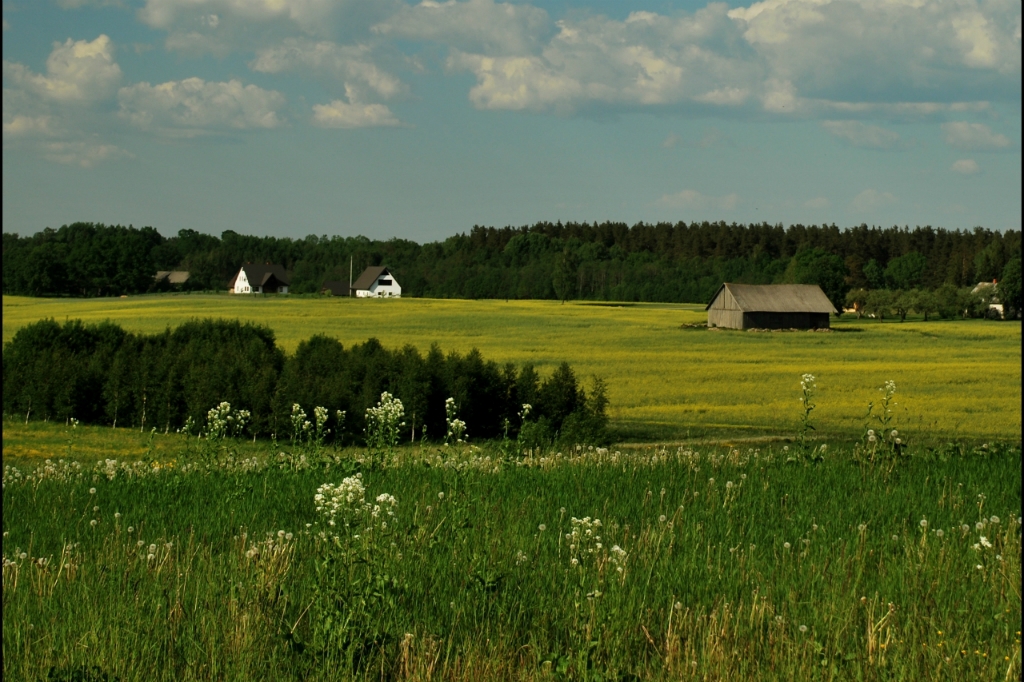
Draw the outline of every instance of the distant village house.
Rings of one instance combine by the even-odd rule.
[[[288,294],[291,274],[278,264],[244,264],[229,284],[229,292],[239,294],[260,294],[273,293]]]
[[[402,290],[400,285],[386,266],[367,267],[351,287],[357,297],[375,297],[380,298],[401,297]]]
[[[829,315],[838,312],[818,285],[752,285],[727,283],[722,285],[706,308],[708,315],[708,327],[743,329],[759,328],[764,329],[826,329],[830,327]]]

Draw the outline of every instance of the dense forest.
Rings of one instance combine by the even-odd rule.
[[[364,237],[312,236],[301,239],[246,236],[229,230],[216,237],[187,229],[168,239],[154,229],[77,223],[23,237],[8,233],[3,234],[3,288],[4,294],[98,296],[140,293],[153,290],[156,270],[189,270],[191,288],[222,291],[243,262],[275,262],[291,271],[293,293],[317,293],[325,279],[348,281],[350,257],[358,274],[367,265],[388,265],[402,285],[404,295],[449,298],[587,299],[631,301],[707,302],[722,282],[769,283],[818,283],[840,308],[850,290],[937,290],[943,286],[961,288],[1002,278],[1004,270],[1021,255],[1021,231],[961,230],[822,226],[741,225],[721,223],[605,223],[543,223],[515,228],[474,227],[468,232],[423,245],[400,238],[377,242]]]
[[[538,445],[557,440],[573,443],[603,443],[607,438],[605,385],[597,378],[588,393],[578,381],[571,367],[564,363],[542,380],[533,366],[498,365],[473,351],[466,355],[442,352],[435,344],[424,357],[414,348],[386,349],[375,339],[347,348],[333,338],[318,335],[300,343],[294,355],[284,356],[269,328],[235,321],[196,320],[156,335],[135,335],[112,323],[85,325],[75,319],[62,325],[48,319],[21,328],[3,351],[3,414],[17,418],[123,426],[163,432],[203,426],[211,409],[223,401],[251,413],[246,435],[288,439],[293,432],[293,404],[311,416],[318,405],[327,408],[330,435],[348,444],[364,438],[366,408],[375,406],[385,390],[404,402],[407,438],[442,440],[447,432],[446,399],[453,398],[458,418],[465,422],[472,440],[500,437],[519,438],[522,428],[529,432],[523,440]]]

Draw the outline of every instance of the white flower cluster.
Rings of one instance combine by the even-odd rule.
[[[381,395],[380,401],[376,407],[366,408],[366,429],[368,445],[372,448],[381,449],[394,446],[398,442],[399,429],[405,425],[402,419],[404,415],[404,407],[401,401],[385,391]]]
[[[393,524],[398,503],[395,497],[387,493],[381,493],[372,503],[365,501],[365,489],[360,472],[354,476],[348,477],[338,484],[325,483],[318,488],[314,498],[316,510],[325,524],[333,529],[344,528],[353,528],[357,531],[363,529],[368,532],[374,529],[386,530]],[[332,533],[332,537],[337,539],[337,535]]]
[[[813,374],[808,373],[804,373],[801,378],[801,389],[804,391],[812,390],[816,387],[815,383],[816,379]]]
[[[462,444],[465,439],[466,423],[457,418],[457,410],[454,398],[450,397],[445,402],[447,432],[445,438],[445,446],[451,443]]]
[[[213,441],[229,437],[236,437],[241,434],[251,418],[251,413],[247,410],[234,410],[229,402],[223,401],[218,405],[209,410],[207,416],[206,438]]]
[[[307,420],[307,415],[298,403],[293,403],[290,417],[293,439],[299,441],[308,438],[313,426],[311,422]]]
[[[601,519],[588,517],[581,518],[571,517],[570,521],[571,527],[569,532],[564,535],[569,544],[570,562],[571,567],[579,567],[582,561],[599,553],[603,546],[600,534],[602,526]]]
[[[623,574],[626,566],[627,554],[619,545],[613,545],[609,555],[611,563],[619,574]]]

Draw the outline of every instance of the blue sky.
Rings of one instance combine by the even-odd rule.
[[[154,226],[168,236],[181,228],[299,237],[316,233],[434,241],[476,225],[520,225],[540,221],[723,221],[855,225],[1021,228],[1021,0],[765,0],[761,2],[540,2],[357,0],[109,0],[5,1],[3,5],[3,225],[6,232],[28,233],[78,220]]]

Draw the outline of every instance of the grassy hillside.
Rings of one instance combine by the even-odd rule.
[[[613,429],[620,440],[670,440],[690,437],[791,435],[799,425],[799,376],[806,372],[817,376],[817,407],[811,419],[821,433],[855,435],[861,432],[868,402],[880,399],[879,387],[888,379],[897,383],[897,424],[913,440],[1021,438],[1021,325],[987,321],[909,321],[905,323],[844,319],[834,323],[835,333],[745,333],[685,327],[706,320],[702,305],[616,304],[408,299],[386,301],[292,297],[233,297],[225,295],[170,295],[99,299],[35,299],[8,296],[3,299],[3,336],[6,343],[23,325],[42,318],[77,318],[94,322],[110,319],[133,331],[154,332],[194,317],[236,318],[269,324],[287,352],[313,334],[328,334],[349,345],[376,336],[385,346],[413,345],[425,352],[434,341],[446,350],[468,351],[476,346],[490,360],[534,363],[544,372],[563,360],[570,361],[582,377],[597,373],[608,381]]]

